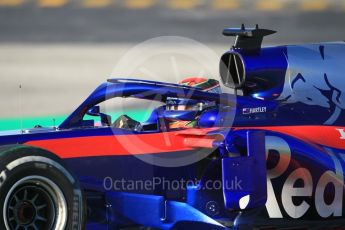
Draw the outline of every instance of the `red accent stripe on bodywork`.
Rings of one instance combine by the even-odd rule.
[[[199,129],[197,130],[189,129],[190,132],[186,132],[186,130],[173,132],[166,132],[150,134],[139,134],[121,135],[103,136],[81,137],[66,138],[46,140],[29,141],[24,144],[45,149],[50,151],[62,158],[88,157],[93,156],[110,156],[140,154],[154,154],[166,152],[170,152],[191,150],[197,147],[207,147],[212,148],[212,143],[214,139],[211,137],[206,137],[206,134],[214,129]],[[189,139],[193,137],[193,141]]]
[[[80,157],[101,156],[134,155],[141,154],[156,154],[166,152],[171,152],[191,150],[197,148],[213,148],[214,141],[220,141],[220,136],[207,135],[211,131],[219,128],[209,128],[207,129],[188,129],[179,131],[148,134],[139,134],[123,135],[103,136],[81,137],[55,139],[47,140],[30,141],[25,144],[42,148],[50,151],[62,158],[71,158]],[[321,145],[339,149],[345,149],[345,140],[341,138],[341,133],[336,129],[345,129],[345,127],[323,126],[268,126],[266,127],[237,127],[232,130],[254,129],[272,131],[282,133],[299,139],[315,143]]]

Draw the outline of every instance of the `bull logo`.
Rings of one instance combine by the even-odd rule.
[[[328,110],[329,117],[324,117],[324,124],[330,125],[335,123],[339,118],[342,112],[345,108],[345,95],[343,91],[345,90],[345,81],[344,77],[345,69],[345,45],[340,43],[327,43],[323,45],[291,46],[287,46],[287,51],[288,67],[286,72],[284,89],[278,100],[282,100],[289,104],[292,103],[302,103],[308,105],[318,106]]]

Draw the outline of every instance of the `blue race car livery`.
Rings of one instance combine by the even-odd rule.
[[[0,133],[0,229],[124,229],[143,228],[166,229],[277,229],[281,228],[310,229],[341,229],[345,224],[344,188],[345,152],[345,84],[342,78],[345,69],[345,42],[261,47],[262,39],[276,31],[258,28],[242,28],[230,28],[223,31],[225,36],[237,36],[233,47],[222,55],[220,62],[220,76],[224,87],[235,89],[233,94],[221,93],[218,81],[201,78],[190,78],[177,84],[144,80],[116,78],[102,84],[58,127],[47,128],[37,127],[29,130],[7,131]],[[102,103],[112,100],[127,98],[158,103],[146,120],[138,121],[125,113],[116,118],[102,109]]]

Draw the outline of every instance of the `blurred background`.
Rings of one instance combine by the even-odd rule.
[[[202,75],[206,77],[218,79],[217,63],[220,55],[232,45],[234,39],[220,35],[224,27],[237,27],[244,23],[250,27],[258,24],[263,28],[276,30],[278,33],[268,37],[264,41],[266,45],[345,40],[345,0],[0,0],[0,130],[25,127],[29,127],[37,123],[50,126],[57,124],[86,98],[97,85],[111,77],[134,77],[175,82],[185,77]],[[137,45],[151,38],[156,45],[143,50]],[[163,48],[168,46],[171,49],[162,55]],[[166,37],[156,40],[162,36],[178,36],[186,39],[175,37]],[[200,49],[205,51],[202,56],[197,53]],[[132,69],[129,73],[123,68]],[[122,68],[117,68],[120,62]],[[140,66],[135,65],[140,61]]]

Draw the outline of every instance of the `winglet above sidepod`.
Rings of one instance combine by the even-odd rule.
[[[257,24],[255,28],[245,28],[244,24],[242,24],[241,28],[227,28],[223,30],[223,35],[228,36],[236,36],[236,40],[235,43],[234,48],[237,48],[250,51],[256,51],[260,50],[263,39],[263,37],[276,33],[276,31],[265,29],[260,29]]]

